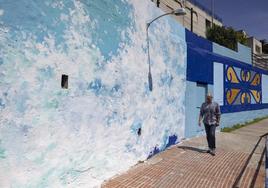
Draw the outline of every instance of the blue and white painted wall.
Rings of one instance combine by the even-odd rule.
[[[126,170],[140,160],[144,160],[169,146],[178,142],[183,138],[204,134],[203,130],[197,126],[199,107],[204,100],[206,92],[214,92],[215,98],[221,105],[223,114],[222,126],[230,126],[241,120],[239,115],[243,115],[243,120],[249,119],[268,114],[268,73],[252,67],[248,62],[248,56],[232,55],[227,50],[191,33],[169,17],[162,18],[152,24],[149,31],[154,88],[153,93],[149,91],[147,76],[148,70],[146,44],[146,22],[163,13],[151,1],[129,0],[108,1],[88,0],[42,1],[26,0],[16,1],[0,0],[0,187],[97,187],[106,179]],[[61,87],[62,75],[68,75],[68,90]],[[240,54],[245,54],[247,50],[243,49]],[[237,97],[232,97],[235,91]]]
[[[99,186],[102,181],[129,168],[140,160],[144,160],[154,154],[177,142],[184,137],[185,117],[186,60],[185,29],[170,18],[166,17],[154,23],[150,28],[150,39],[154,88],[153,92],[149,92],[147,79],[148,63],[147,65],[145,22],[163,13],[149,1],[131,0],[120,0],[116,1],[102,0],[74,0],[56,1],[46,0],[42,1],[26,0],[16,1],[0,0],[0,187],[90,187]],[[68,89],[61,88],[61,78],[63,74],[68,75]]]

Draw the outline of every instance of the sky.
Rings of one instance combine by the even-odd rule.
[[[225,26],[231,26],[237,30],[243,29],[248,35],[253,36],[259,40],[264,39],[268,39],[268,0],[214,0],[215,12],[218,16],[222,18]],[[195,0],[209,8],[211,7],[211,0]]]

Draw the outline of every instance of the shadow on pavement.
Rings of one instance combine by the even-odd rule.
[[[247,159],[241,171],[237,177],[232,187],[232,188],[236,188],[240,187],[238,186],[241,179],[251,159],[256,149],[259,145],[259,144],[264,137],[266,137],[267,140],[268,133],[267,133],[261,136]],[[256,182],[257,176],[260,170],[260,167],[264,157],[264,155],[266,151],[266,146],[263,151],[259,162],[258,161],[258,165],[255,172],[253,179],[251,183],[250,188],[253,188]]]
[[[195,151],[201,153],[207,153],[207,150],[202,149],[189,146],[180,146],[176,147],[184,150],[190,150]]]

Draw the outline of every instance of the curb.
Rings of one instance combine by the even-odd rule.
[[[268,188],[268,152],[267,148],[268,144],[268,140],[266,136],[266,143],[265,148],[266,152],[265,163],[265,171],[266,175],[265,182],[265,188]]]

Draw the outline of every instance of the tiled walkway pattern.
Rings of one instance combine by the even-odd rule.
[[[216,156],[212,156],[201,149],[199,145],[194,142],[187,142],[186,142],[172,148],[155,156],[151,159],[143,163],[137,165],[124,174],[120,175],[105,183],[102,187],[107,188],[174,188],[188,188],[229,188],[233,186],[245,164],[250,154],[250,150],[243,152],[243,150],[235,150],[235,147],[239,148],[239,146],[229,146],[232,148],[222,148],[220,143],[219,149],[217,151]],[[250,160],[255,160],[248,164],[242,176],[239,180],[238,187],[264,187],[265,170],[264,169],[264,160],[261,164],[259,172],[257,169],[261,154],[264,148],[262,141],[260,145],[256,150],[255,157]],[[267,128],[260,127],[259,131],[256,129],[258,126],[253,127],[252,130],[246,128],[249,132],[256,130],[257,134],[256,138],[253,142],[257,141],[258,136],[267,131],[268,133],[268,121],[264,120],[267,122]],[[224,133],[227,134],[233,134],[233,136],[240,136],[241,133]],[[240,148],[245,147],[243,144],[247,144],[245,140],[245,143],[241,142]],[[249,147],[253,149],[256,143],[252,143]],[[226,140],[220,138],[218,141],[222,140],[228,143],[228,139]],[[249,133],[242,129],[241,128],[241,132]],[[247,138],[242,135],[242,140]],[[247,135],[247,137],[252,137],[252,135]]]

